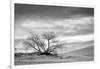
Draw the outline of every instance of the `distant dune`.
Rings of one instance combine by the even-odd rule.
[[[91,47],[88,47],[81,49],[70,52],[68,53],[71,54],[79,55],[90,56],[94,56],[94,46],[89,46]]]
[[[70,56],[70,60],[73,61],[93,61],[94,59],[94,46],[90,46],[88,47],[76,50],[66,53],[60,55],[58,55],[63,57],[61,58],[65,58],[69,56]]]

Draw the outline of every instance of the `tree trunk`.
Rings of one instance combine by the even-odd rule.
[[[39,54],[42,55],[51,55],[51,53],[47,51],[46,52]]]
[[[48,46],[47,50],[49,50],[50,44],[48,39]]]

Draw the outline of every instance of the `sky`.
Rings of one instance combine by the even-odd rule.
[[[63,6],[53,6],[43,5],[27,4],[15,4],[15,12],[14,16],[15,14],[14,20],[15,18],[15,37],[16,41],[18,39],[26,39],[28,37],[29,33],[30,32],[34,32],[38,33],[52,31],[56,32],[57,36],[58,34],[58,39],[61,40],[66,40],[70,42],[68,43],[73,42],[78,42],[93,41],[94,39],[93,40],[94,30],[94,10],[93,8],[79,7]]]

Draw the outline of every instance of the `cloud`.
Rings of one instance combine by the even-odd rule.
[[[40,22],[38,19],[38,21],[26,20],[28,21],[24,21],[21,25],[22,27],[29,28],[38,28],[36,29],[41,28],[49,28],[47,27],[52,28],[53,26],[53,25],[49,23],[45,23],[40,20]]]
[[[82,34],[87,34],[95,32],[94,31],[94,17],[81,17],[81,18],[67,19],[65,19],[53,22],[55,23],[55,27],[60,30],[60,34],[61,32],[65,35],[75,35],[79,34],[77,35]]]
[[[93,34],[94,32],[94,9],[92,8],[75,7],[69,7],[53,6],[37,5],[33,5],[19,4],[15,4],[15,37],[18,38],[23,38],[27,36],[28,32],[38,32],[53,31],[57,33],[57,35],[66,36],[82,35],[85,34]]]
[[[26,37],[29,31],[30,32],[42,32],[49,31],[53,31],[57,33],[57,35],[65,36],[78,35],[89,34],[93,34],[94,32],[94,17],[90,16],[92,17],[88,16],[90,17],[83,17],[77,18],[79,17],[73,18],[71,18],[67,19],[67,18],[59,20],[54,20],[50,21],[46,20],[33,20],[29,19],[22,21],[19,25],[18,23],[15,28],[15,32],[16,38],[18,35],[18,38],[22,37]]]
[[[34,18],[43,19],[47,19],[48,18],[54,20],[58,19],[59,20],[60,19],[72,17],[75,15],[93,16],[94,10],[93,8],[78,7],[64,6],[52,6],[48,5],[50,6],[46,5],[37,5],[31,4],[33,5],[29,4],[15,4],[15,16],[16,14],[15,18],[18,19],[16,18],[21,18],[23,16],[28,18],[32,18],[36,19]]]
[[[70,36],[65,36],[67,37],[63,36],[56,38],[61,41],[66,41],[68,43],[77,42],[81,42],[90,41],[94,40],[94,35],[92,34],[85,34],[87,35],[82,35]]]

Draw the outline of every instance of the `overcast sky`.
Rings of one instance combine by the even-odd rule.
[[[40,5],[28,4],[15,4],[15,39],[25,39],[28,35],[29,32],[38,32],[36,33],[40,32],[51,31],[55,31],[58,35],[60,39],[62,38],[66,40],[66,39],[70,41],[91,41],[93,40],[94,28],[94,9],[92,8],[73,7],[71,7],[65,6],[67,7],[55,6]]]

